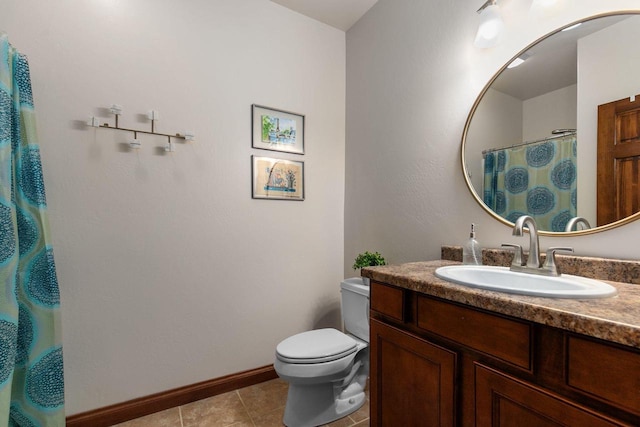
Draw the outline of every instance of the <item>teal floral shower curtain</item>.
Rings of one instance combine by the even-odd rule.
[[[484,187],[483,200],[495,213],[514,223],[520,215],[529,215],[534,217],[540,230],[563,232],[567,223],[577,213],[577,169],[576,164],[577,144],[576,135],[572,135],[520,146],[492,151],[485,154]]]
[[[42,427],[64,426],[64,392],[59,293],[47,216],[43,177],[41,166],[28,62],[25,56],[16,51],[9,43],[6,34],[0,33],[0,342],[0,426]]]

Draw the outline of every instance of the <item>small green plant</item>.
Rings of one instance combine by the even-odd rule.
[[[386,262],[384,258],[381,254],[377,252],[373,253],[367,251],[360,254],[356,257],[355,262],[352,269],[356,270],[363,267],[373,266],[386,265]]]

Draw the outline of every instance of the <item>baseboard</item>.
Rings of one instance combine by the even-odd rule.
[[[67,417],[66,427],[106,427],[174,407],[178,406],[266,381],[267,381],[278,377],[272,365],[262,367],[186,386],[117,404],[74,415]]]

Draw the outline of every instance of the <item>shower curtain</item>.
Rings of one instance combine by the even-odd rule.
[[[49,230],[43,179],[37,136],[29,70],[27,59],[10,45],[6,34],[0,33],[0,342],[0,426],[25,426],[64,427],[64,392],[62,350],[59,311],[59,292]]]
[[[564,231],[567,221],[576,216],[577,206],[577,170],[576,166],[577,142],[574,135],[503,149],[486,153],[484,164],[484,201],[494,212],[512,222],[522,215],[530,215],[535,219],[539,229],[549,231]]]

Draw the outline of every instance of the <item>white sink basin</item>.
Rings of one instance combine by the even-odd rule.
[[[602,298],[614,296],[618,293],[615,287],[600,281],[583,277],[563,274],[557,277],[544,276],[510,271],[508,267],[463,265],[456,265],[437,268],[434,274],[440,278],[460,285],[502,292],[534,296],[558,298],[572,298],[576,299],[589,298]]]

